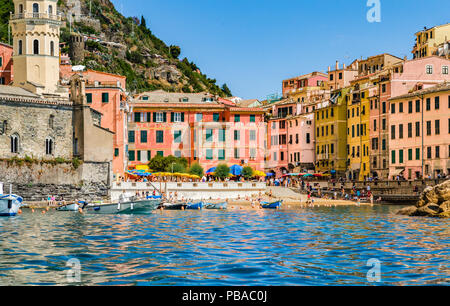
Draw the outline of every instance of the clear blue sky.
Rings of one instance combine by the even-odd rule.
[[[314,71],[326,71],[329,65],[334,66],[336,61],[348,64],[357,58],[370,56],[387,52],[400,57],[407,56],[411,59],[411,51],[414,44],[414,34],[425,26],[430,27],[450,22],[450,0],[381,0],[381,23],[368,23],[366,16],[368,11],[367,0],[294,0],[290,1],[264,0],[112,0],[118,10],[127,17],[144,15],[148,26],[154,34],[168,44],[180,45],[182,52],[181,57],[187,57],[194,62],[211,78],[215,78],[219,84],[227,83],[234,95],[249,99],[253,98],[264,99],[268,94],[281,93],[281,80]]]

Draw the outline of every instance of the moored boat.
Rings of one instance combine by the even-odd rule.
[[[131,201],[108,204],[88,204],[81,208],[88,214],[135,214],[148,213],[156,209],[160,203],[160,200],[129,200]]]
[[[163,208],[165,210],[185,210],[187,206],[187,204],[185,203],[165,203],[161,205],[160,204],[160,208]]]
[[[77,203],[73,203],[60,206],[57,208],[55,209],[58,211],[65,211],[63,212],[70,211],[79,211],[80,205],[84,205],[85,203],[84,201],[80,201]]]
[[[206,203],[204,207],[205,209],[212,210],[226,210],[228,205],[227,201],[222,203]]]
[[[3,185],[4,184],[0,183],[0,216],[15,216],[18,214],[19,210],[22,205],[23,201],[22,197],[12,194],[12,188],[10,185],[10,194],[3,194]]]
[[[201,210],[203,207],[203,202],[199,202],[197,203],[188,203],[186,209],[191,210]]]
[[[270,202],[261,202],[261,207],[264,209],[277,209],[281,208],[283,201],[281,200],[282,201]]]

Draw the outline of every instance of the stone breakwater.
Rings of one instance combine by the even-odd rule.
[[[398,215],[417,216],[435,217],[444,218],[450,218],[450,180],[449,180],[441,184],[431,187],[426,188],[422,194],[421,193],[420,199],[416,205],[404,208],[397,212]]]

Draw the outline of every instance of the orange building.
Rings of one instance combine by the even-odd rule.
[[[12,46],[5,44],[0,42],[0,85],[9,85],[13,79],[13,67],[12,62],[13,50]]]

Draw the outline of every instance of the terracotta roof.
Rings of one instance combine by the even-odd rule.
[[[256,107],[258,108],[253,108],[237,107],[233,107],[228,109],[233,112],[264,112],[266,111],[262,108]]]
[[[435,86],[420,90],[407,94],[394,97],[393,97],[388,100],[393,100],[404,99],[413,97],[417,97],[421,95],[423,95],[440,92],[445,91],[450,91],[450,82],[444,82],[446,83],[442,83]]]
[[[259,103],[261,102],[257,99],[252,99],[248,100],[243,100],[237,103],[238,106],[241,107],[247,107],[255,103]]]

